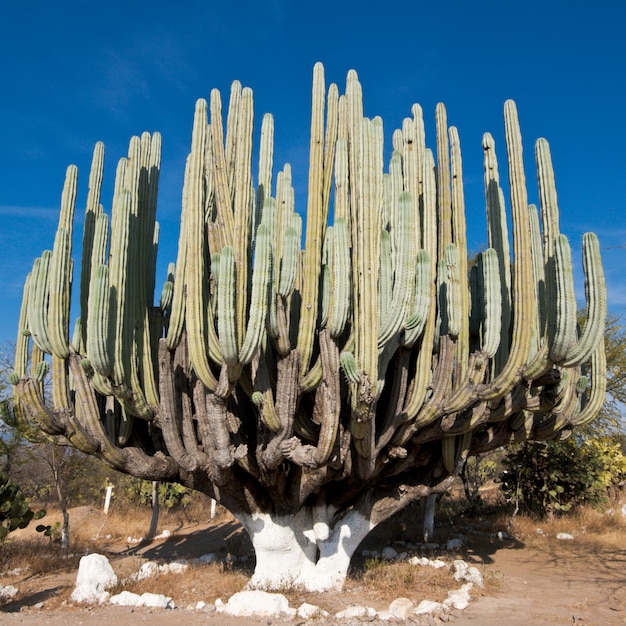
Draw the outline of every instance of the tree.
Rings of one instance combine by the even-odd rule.
[[[509,251],[507,220],[492,137],[484,137],[489,246],[468,273],[459,139],[455,127],[448,127],[444,105],[437,105],[437,166],[425,143],[420,106],[393,137],[394,150],[387,175],[383,173],[383,131],[380,119],[364,119],[360,82],[352,70],[341,98],[335,85],[326,90],[322,65],[314,69],[308,200],[304,250],[288,164],[273,178],[273,118],[263,116],[256,197],[252,193],[252,91],[234,82],[224,134],[220,92],[197,102],[184,186],[177,263],[169,268],[159,306],[153,306],[157,228],[155,219],[161,136],[134,137],[118,168],[110,223],[100,204],[103,145],[95,146],[85,217],[80,282],[80,319],[69,342],[71,250],[77,171],[68,167],[54,247],[36,260],[26,285],[13,382],[21,411],[51,437],[98,456],[117,469],[147,480],[175,482],[206,493],[231,510],[251,536],[257,557],[251,586],[273,588],[296,583],[315,590],[342,586],[353,552],[372,528],[416,499],[447,490],[468,456],[514,441],[560,437],[594,416],[604,399],[603,336],[606,300],[597,238],[587,233],[583,241],[589,315],[578,338],[569,245],[559,230],[548,142],[537,142],[543,245],[537,210],[527,204],[517,110],[511,101],[504,106],[510,177],[513,254]],[[52,376],[52,409],[41,401],[41,379]],[[589,386],[578,385],[582,369],[591,359]]]
[[[626,457],[622,448],[625,438],[625,425],[622,413],[623,404],[626,399],[626,335],[621,319],[611,313],[608,317],[604,340],[606,351],[606,375],[607,397],[596,418],[579,429],[568,439],[546,442],[526,442],[508,451],[505,461],[506,470],[502,477],[502,488],[508,498],[516,501],[528,510],[547,516],[571,510],[575,506],[586,503],[596,505],[606,502],[609,497],[616,497],[626,478]]]

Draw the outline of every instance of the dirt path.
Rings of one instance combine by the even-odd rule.
[[[510,626],[534,624],[583,624],[587,626],[626,625],[626,548],[622,536],[606,544],[581,537],[569,542],[557,541],[554,537],[532,542],[530,547],[518,542],[478,541],[462,557],[480,567],[486,582],[485,592],[475,594],[468,609],[453,612],[451,621],[455,624],[479,624],[483,626]],[[59,624],[94,626],[104,623],[117,623],[138,626],[149,622],[151,626],[196,625],[234,626],[238,624],[302,624],[303,620],[229,618],[218,614],[180,608],[173,610],[117,607],[109,605],[95,607],[63,606],[58,598],[68,598],[75,579],[75,571],[62,574],[24,578],[16,583],[21,593],[18,601],[0,609],[0,624],[32,626]],[[247,541],[234,521],[214,526],[192,527],[178,531],[176,537],[133,550],[122,545],[108,551],[116,570],[136,571],[140,562],[147,559],[166,561],[176,557],[192,558],[227,545],[243,545]],[[363,597],[362,589],[355,585],[342,594],[325,594],[324,601],[338,611],[351,604],[366,604],[383,611],[386,607],[381,598]],[[212,580],[183,579],[171,594],[178,606],[186,606],[185,591],[181,591],[180,584],[207,590],[203,597],[210,603],[218,597],[219,571],[215,571]],[[411,600],[416,603],[424,599],[417,585]],[[319,598],[311,598],[310,603],[322,605]],[[323,623],[342,623],[329,617]],[[1,584],[10,584],[10,580],[0,580]],[[37,603],[43,603],[43,608],[36,608]]]

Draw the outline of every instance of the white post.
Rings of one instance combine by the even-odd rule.
[[[210,519],[213,520],[216,516],[216,501],[215,499],[211,499]]]
[[[429,494],[426,498],[423,526],[423,540],[427,543],[431,541],[432,539],[434,528],[435,507],[437,498],[437,494]]]
[[[105,501],[104,506],[104,515],[108,515],[111,500],[113,488],[113,485],[108,485],[106,491]]]

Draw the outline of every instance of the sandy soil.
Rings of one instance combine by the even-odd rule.
[[[486,582],[485,590],[474,596],[469,607],[463,611],[453,611],[450,620],[456,624],[479,624],[483,626],[542,624],[580,624],[598,626],[626,624],[626,544],[624,537],[605,542],[581,534],[568,543],[549,536],[526,545],[518,540],[503,541],[470,536],[467,547],[457,556],[480,567]],[[305,620],[257,619],[230,618],[210,612],[180,608],[169,610],[107,606],[86,607],[67,602],[75,580],[75,571],[45,576],[30,576],[22,574],[0,576],[0,584],[16,586],[21,590],[15,601],[0,608],[0,624],[34,626],[65,623],[90,625],[116,623],[138,626],[148,622],[153,626],[181,624],[192,626],[208,623],[217,626],[241,624],[302,624]],[[216,524],[192,525],[177,529],[171,538],[135,548],[122,544],[106,546],[105,551],[118,575],[126,576],[148,559],[166,562],[174,558],[193,558],[212,551],[225,553],[226,548],[248,551],[247,539],[234,521],[228,520]],[[373,596],[354,580],[346,585],[344,592],[316,597],[301,595],[289,599],[292,607],[306,600],[334,612],[353,604],[366,604],[382,611],[394,597],[393,589]],[[213,602],[217,596],[220,572],[215,568],[200,581],[184,574],[172,580],[172,596],[179,607],[187,606],[204,592],[205,601]],[[74,523],[98,525],[100,517],[97,511],[74,513]],[[417,585],[410,599],[416,603],[424,599]],[[371,542],[381,542],[381,537],[373,536]],[[330,617],[324,623],[338,622]],[[451,562],[454,556],[450,555],[444,559]]]

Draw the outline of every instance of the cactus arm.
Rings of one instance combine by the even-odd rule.
[[[509,157],[509,173],[513,222],[513,238],[515,254],[513,290],[512,294],[515,305],[515,312],[513,320],[511,347],[506,365],[484,392],[483,399],[489,400],[501,397],[519,381],[522,374],[521,369],[528,358],[530,350],[532,325],[528,324],[528,319],[533,320],[537,310],[535,297],[534,274],[530,253],[531,247],[528,206],[522,155],[522,146],[517,113],[514,103],[510,100],[505,103],[505,126],[507,146]]]
[[[450,165],[447,118],[446,109],[442,103],[437,103],[436,108],[436,133],[437,155],[437,188],[438,246],[439,254],[443,255],[446,248],[452,241],[452,229]]]
[[[573,280],[573,274],[569,244],[565,235],[559,235],[555,238],[553,254],[550,265],[552,277],[555,283],[555,288],[551,291],[554,295],[554,301],[550,303],[547,328],[549,359],[555,363],[563,361],[566,356],[574,346],[576,342],[576,315],[577,311]]]
[[[341,404],[340,395],[339,352],[335,343],[326,329],[319,333],[320,353],[320,359],[322,363],[323,375],[322,383],[316,390],[317,401],[315,405],[321,424],[318,442],[312,458],[317,466],[324,465],[328,461],[334,446],[338,430]]]
[[[242,92],[237,132],[238,142],[235,166],[234,205],[234,238],[232,243],[235,257],[236,279],[235,287],[236,291],[235,305],[236,327],[238,341],[242,341],[245,334],[246,320],[246,313],[248,302],[248,258],[250,243],[252,188],[251,162],[252,156],[253,106],[252,90],[246,87]]]
[[[95,269],[89,290],[90,296],[90,301],[87,313],[86,325],[87,335],[86,354],[96,372],[103,376],[107,377],[112,373],[112,369],[107,336],[109,325],[109,289],[108,266],[101,265]]]
[[[499,179],[498,164],[495,151],[495,143],[490,133],[486,133],[483,137],[484,165],[484,178],[488,231],[488,245],[497,251],[502,295],[502,338],[508,338],[510,333],[511,315],[511,277],[509,239],[503,194],[500,185]],[[494,362],[494,370],[496,374],[501,370],[508,356],[509,346],[509,340],[500,341],[497,355]]]
[[[350,254],[347,222],[342,218],[337,218],[334,223],[333,250],[332,287],[330,298],[329,329],[332,337],[337,338],[343,333],[349,316],[350,308]]]
[[[237,174],[237,160],[240,155],[238,153],[238,143],[241,138],[241,133],[243,89],[240,81],[235,80],[231,85],[226,125],[226,133],[224,150],[228,187],[231,193],[231,202],[234,202],[235,190]]]
[[[237,339],[235,319],[235,263],[233,250],[229,245],[222,249],[220,257],[218,288],[218,333],[224,361],[229,367],[236,365],[238,361]]]
[[[467,260],[465,205],[463,189],[461,147],[457,128],[453,126],[449,128],[450,153],[451,161],[452,222],[453,240],[458,251],[457,268],[456,272],[459,280],[459,292],[460,304],[457,341],[457,364],[455,377],[457,386],[461,385],[461,381],[465,380],[468,367],[469,345],[469,311],[470,307],[469,292],[467,288],[468,265]]]
[[[95,144],[91,165],[83,231],[80,288],[80,305],[81,309],[80,316],[83,321],[81,328],[81,337],[79,352],[83,352],[87,340],[86,333],[86,322],[88,315],[88,309],[89,289],[92,271],[91,261],[97,220],[102,211],[100,204],[100,197],[104,163],[104,145],[101,141]]]
[[[381,322],[378,338],[378,348],[380,349],[396,334],[401,330],[404,322],[408,305],[412,297],[412,286],[414,282],[414,266],[411,252],[413,248],[412,243],[412,237],[414,233],[413,217],[414,213],[413,200],[409,192],[403,192],[399,198],[398,221],[396,227],[399,231],[397,239],[397,245],[394,256],[396,258],[393,288],[387,311]]]
[[[604,341],[600,340],[596,348],[591,356],[591,391],[588,395],[586,404],[579,413],[572,418],[570,422],[573,426],[580,427],[592,420],[598,413],[604,403],[606,398],[607,380],[607,368],[606,355]]]
[[[187,223],[186,294],[186,325],[188,336],[190,361],[196,374],[208,389],[214,390],[217,386],[217,380],[210,368],[207,356],[207,326],[214,324],[211,318],[207,320],[206,303],[206,287],[203,279],[206,265],[204,247],[204,204],[202,195],[205,147],[207,128],[206,117],[207,113],[205,100],[200,99],[196,104],[192,142],[192,147],[189,163],[189,214]]]
[[[580,337],[577,343],[568,353],[562,365],[568,367],[579,365],[588,359],[602,340],[604,333],[607,310],[606,287],[600,254],[599,243],[595,233],[586,233],[583,237],[583,265],[585,276],[585,288],[587,307],[587,313],[585,323]]]
[[[212,89],[210,98],[211,128],[211,139],[214,170],[213,168],[215,200],[217,215],[215,226],[220,243],[220,247],[227,245],[232,245],[233,238],[234,224],[231,194],[229,187],[227,165],[225,156],[221,98],[218,89]]]
[[[300,373],[302,377],[308,371],[313,348],[314,332],[318,314],[318,294],[321,265],[321,255],[325,224],[323,206],[323,155],[324,133],[324,106],[325,92],[323,67],[318,62],[314,69],[313,85],[309,175],[304,270],[301,307],[297,341],[301,360]]]
[[[176,264],[176,272],[174,280],[174,292],[172,298],[172,305],[169,317],[169,323],[166,337],[169,349],[174,350],[181,341],[185,316],[185,272],[187,256],[188,223],[190,210],[189,203],[190,199],[191,171],[192,160],[189,156],[186,161],[182,197],[182,205]]]
[[[31,274],[31,284],[28,296],[28,325],[33,341],[39,349],[48,354],[52,354],[52,348],[49,341],[47,324],[48,302],[49,293],[48,284],[48,279],[51,251],[45,250],[39,258],[35,260]]]
[[[49,271],[48,335],[53,354],[64,360],[69,354],[69,339],[68,334],[69,318],[69,292],[71,252],[70,248],[69,233],[63,228],[59,228],[56,233]]]
[[[431,375],[431,363],[436,327],[436,286],[435,282],[436,264],[431,261],[429,265],[430,273],[427,283],[424,287],[424,295],[428,289],[428,311],[426,315],[421,348],[418,353],[413,387],[407,398],[407,402],[404,411],[406,421],[414,419],[418,413],[426,396]],[[424,157],[424,183],[423,196],[424,200],[423,237],[425,244],[425,251],[429,258],[433,260],[437,258],[436,216],[434,164],[431,151],[427,150]]]
[[[267,225],[261,223],[257,231],[256,246],[252,279],[252,290],[248,325],[238,359],[243,364],[249,363],[260,344],[265,324],[265,318],[267,307],[268,284],[271,266],[271,250],[270,231]]]

